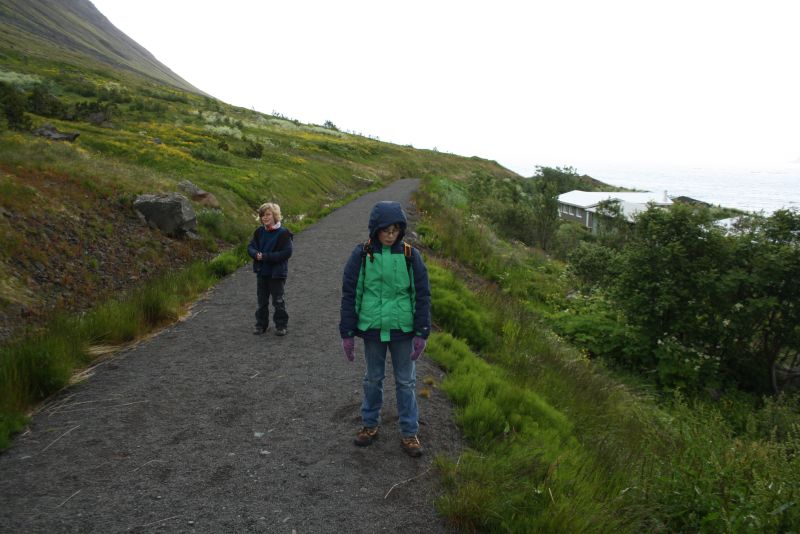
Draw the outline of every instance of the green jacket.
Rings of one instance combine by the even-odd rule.
[[[362,331],[376,329],[380,330],[380,341],[389,342],[391,330],[400,330],[407,333],[414,330],[414,295],[413,280],[404,254],[392,254],[390,247],[383,246],[381,252],[373,255],[373,259],[364,262],[364,267],[360,271],[356,288],[356,311],[358,318],[357,328]]]

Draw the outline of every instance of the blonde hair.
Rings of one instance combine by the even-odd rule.
[[[267,211],[272,213],[275,224],[276,223],[281,221],[281,210],[279,205],[275,203],[263,203],[258,209],[259,220]]]

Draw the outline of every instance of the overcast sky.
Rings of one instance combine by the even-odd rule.
[[[118,27],[188,82],[228,103],[318,124],[330,120],[338,127],[391,142],[492,159],[525,176],[533,175],[536,165],[577,166],[587,163],[713,164],[723,166],[746,164],[780,165],[800,159],[800,4],[797,0],[529,1],[334,1],[286,0],[280,2],[247,0],[92,0],[96,7]]]

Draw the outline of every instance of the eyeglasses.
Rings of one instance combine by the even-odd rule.
[[[398,226],[394,225],[388,227],[379,229],[381,230],[378,231],[383,234],[394,234],[399,233],[400,230]]]

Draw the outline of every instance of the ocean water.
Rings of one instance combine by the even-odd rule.
[[[612,185],[635,189],[660,192],[666,191],[670,197],[685,196],[712,204],[754,212],[762,211],[767,215],[779,209],[788,208],[800,209],[800,164],[789,164],[782,166],[729,168],[706,166],[624,165],[587,164],[574,166],[579,174],[585,174]]]

